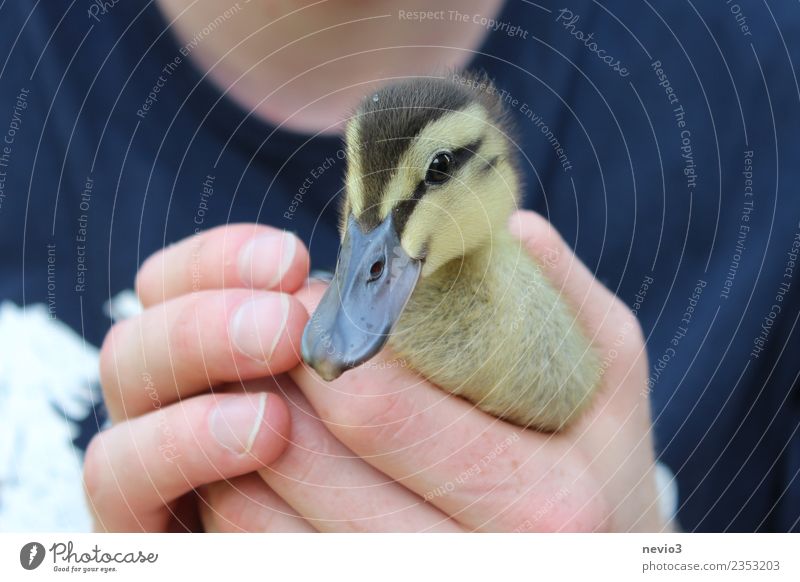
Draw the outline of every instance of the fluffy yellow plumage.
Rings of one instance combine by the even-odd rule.
[[[343,218],[343,247],[335,279],[305,332],[303,357],[328,380],[371,356],[386,343],[413,368],[448,392],[464,397],[484,411],[520,425],[545,430],[561,430],[589,404],[598,379],[598,364],[575,318],[537,266],[506,229],[509,216],[518,204],[520,187],[515,148],[508,121],[497,94],[485,80],[468,86],[453,79],[420,79],[389,86],[367,100],[355,114],[347,129],[348,170]]]

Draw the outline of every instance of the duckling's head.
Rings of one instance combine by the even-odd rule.
[[[342,246],[334,279],[307,327],[303,339],[303,359],[328,381],[373,356],[382,348],[420,279],[434,275],[442,266],[488,246],[494,232],[506,229],[506,221],[518,202],[518,171],[506,114],[497,91],[485,77],[456,77],[448,78],[423,78],[392,84],[365,98],[346,128],[347,175],[341,224]]]

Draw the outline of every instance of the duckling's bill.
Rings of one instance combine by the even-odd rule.
[[[377,354],[385,345],[394,326],[400,317],[418,281],[423,261],[409,256],[401,246],[394,219],[391,214],[376,227],[365,234],[353,216],[349,218],[334,277],[305,329],[302,341],[302,357],[323,379],[330,381],[338,377],[345,371],[361,364]]]

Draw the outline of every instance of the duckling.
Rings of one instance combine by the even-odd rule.
[[[546,431],[562,430],[588,406],[600,376],[597,359],[574,316],[536,264],[507,230],[507,220],[520,201],[521,180],[510,120],[497,91],[486,78],[449,76],[408,80],[392,84],[367,97],[354,113],[345,130],[347,168],[340,226],[342,239],[338,263],[332,281],[303,333],[302,358],[327,382],[374,356],[386,345],[406,364],[446,391],[470,401],[481,410],[521,426]]]

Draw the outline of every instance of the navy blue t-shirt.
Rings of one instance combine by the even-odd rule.
[[[649,382],[658,456],[678,477],[680,525],[698,531],[796,530],[800,528],[800,391],[799,387],[800,227],[800,96],[796,68],[800,60],[800,10],[795,3],[720,2],[539,1],[508,0],[469,68],[486,71],[504,94],[519,130],[525,180],[524,205],[547,216],[590,269],[638,315],[646,334],[651,370]],[[333,268],[338,246],[336,213],[344,166],[339,137],[305,135],[269,125],[236,106],[193,65],[190,51],[207,36],[202,31],[188,44],[179,43],[154,4],[81,2],[0,2],[0,299],[22,306],[41,304],[93,345],[99,345],[111,322],[102,309],[107,299],[132,286],[137,268],[149,254],[196,231],[225,223],[259,221],[295,231],[309,245],[314,268]]]

